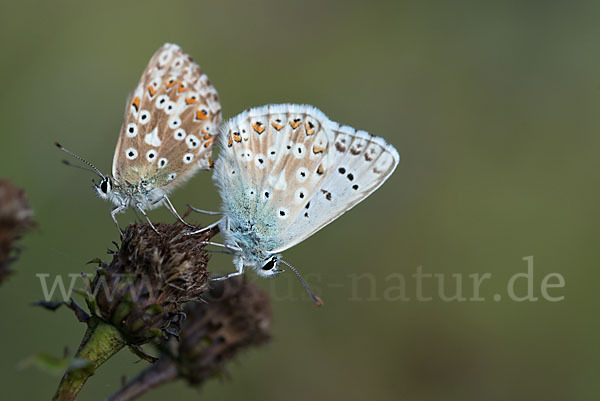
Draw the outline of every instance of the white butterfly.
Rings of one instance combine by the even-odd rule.
[[[115,204],[110,214],[119,228],[115,215],[131,207],[142,213],[153,227],[145,211],[164,205],[181,221],[185,224],[168,198],[169,193],[192,177],[197,171],[210,169],[214,137],[221,122],[221,108],[216,90],[197,64],[175,44],[165,44],[154,55],[143,73],[139,83],[128,102],[124,122],[121,129],[113,160],[112,177],[104,176],[95,166],[57,144],[59,148],[89,165],[93,171],[101,177],[100,184],[93,183],[98,196]]]
[[[360,202],[382,185],[395,169],[399,161],[397,150],[381,138],[331,121],[320,110],[308,105],[281,104],[264,106],[247,110],[224,124],[221,130],[221,154],[216,162],[213,176],[223,202],[223,217],[219,224],[227,248],[234,254],[234,261],[237,271],[222,278],[242,274],[246,267],[254,269],[260,276],[269,277],[279,273],[278,266],[281,261],[291,268],[301,280],[311,296],[311,292],[293,267],[281,259],[280,253],[309,237]]]

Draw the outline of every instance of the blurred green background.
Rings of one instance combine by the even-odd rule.
[[[75,350],[85,329],[66,309],[51,313],[29,306],[43,296],[36,273],[62,274],[93,271],[85,262],[104,253],[118,235],[109,215],[109,205],[94,197],[88,173],[62,166],[63,155],[51,145],[55,139],[109,172],[126,99],[154,51],[167,41],[177,43],[200,64],[220,93],[225,118],[248,107],[280,102],[310,103],[322,109],[330,118],[387,138],[402,154],[398,170],[380,190],[345,216],[284,255],[301,270],[326,302],[324,309],[313,308],[291,273],[273,280],[250,279],[272,292],[275,318],[272,344],[245,354],[229,367],[233,381],[212,381],[199,392],[178,382],[149,393],[142,400],[549,400],[596,400],[600,393],[598,331],[599,182],[600,2],[500,1],[496,2],[396,1],[235,1],[199,1],[55,2],[25,1],[0,3],[0,37],[2,89],[0,93],[0,175],[27,189],[40,227],[23,239],[25,249],[10,280],[0,287],[1,334],[0,382],[3,400],[48,400],[55,391],[59,378],[34,369],[17,370],[18,363],[37,351],[61,355],[65,346]],[[424,287],[432,302],[417,302],[411,276],[420,265],[425,273],[445,273],[447,294],[457,291],[451,274],[462,274],[464,296],[473,296],[469,274],[492,274],[480,289],[484,302],[443,302],[432,284]],[[125,351],[101,368],[81,393],[80,400],[100,400],[119,388],[121,376],[131,377],[146,365]],[[220,205],[208,173],[201,173],[171,198],[181,211],[187,202],[211,210]],[[538,302],[514,302],[505,295],[510,276],[527,270],[523,257],[534,255],[534,289]],[[548,273],[560,273],[566,287],[550,290],[550,295],[566,297],[559,303],[540,298],[540,282]],[[385,291],[398,283],[388,277],[396,272],[405,275],[408,302],[384,300]],[[230,259],[216,256],[212,264],[216,271],[231,271]],[[165,209],[151,212],[153,221],[173,221]],[[367,272],[370,276],[353,286],[353,276]],[[129,213],[119,217],[123,225],[135,217]],[[527,290],[523,280],[516,288],[520,295]]]

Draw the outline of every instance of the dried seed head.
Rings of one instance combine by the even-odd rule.
[[[242,277],[238,277],[219,282],[214,282],[215,286],[210,291],[204,301],[186,305],[186,319],[183,323],[177,353],[175,359],[180,376],[192,384],[198,385],[208,378],[221,371],[226,362],[232,358],[240,351],[248,347],[265,343],[270,339],[270,333],[272,318],[268,297],[265,292],[246,282]]]
[[[190,229],[180,225],[157,224],[156,228],[162,234],[158,234],[148,225],[130,225],[124,233],[120,249],[114,253],[113,261],[108,265],[101,265],[90,287],[90,293],[96,296],[90,307],[93,313],[117,327],[132,345],[142,344],[154,338],[177,333],[182,309],[184,302],[199,299],[200,295],[208,289],[209,278],[206,267],[209,257],[202,245],[198,245],[198,241],[210,239],[216,232],[210,231],[196,236],[185,236]]]
[[[15,186],[9,180],[0,180],[0,283],[10,273],[9,269],[11,262],[15,260],[18,249],[14,244],[24,231],[35,226],[35,224],[32,219],[33,211],[29,205],[25,192]]]

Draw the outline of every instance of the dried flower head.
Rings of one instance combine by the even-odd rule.
[[[200,386],[206,380],[222,372],[226,363],[241,351],[253,346],[266,343],[269,339],[272,319],[269,301],[265,292],[248,283],[242,277],[238,277],[219,282],[213,282],[214,286],[205,296],[204,302],[189,303],[185,309],[187,317],[182,326],[179,342],[171,340],[162,344],[162,356],[158,361],[143,371],[119,391],[111,396],[107,401],[129,401],[158,386],[180,378],[195,386]]]
[[[10,264],[15,260],[18,249],[14,246],[15,242],[22,234],[25,230],[35,226],[35,224],[32,219],[33,211],[30,206],[25,193],[23,190],[15,186],[9,180],[0,180],[0,283],[9,273]]]
[[[177,333],[182,309],[184,302],[199,299],[200,295],[208,289],[209,278],[207,270],[208,255],[199,241],[211,238],[215,232],[211,231],[198,235],[191,236],[185,235],[190,229],[180,225],[157,224],[158,234],[148,225],[130,225],[124,233],[121,246],[114,254],[112,262],[108,265],[102,263],[89,287],[90,294],[95,294],[93,301],[88,303],[93,313],[119,329],[131,345],[142,344],[151,339]]]
[[[176,358],[179,374],[192,384],[199,384],[210,377],[221,371],[226,362],[232,358],[242,349],[265,343],[270,339],[270,334],[272,318],[268,296],[264,291],[246,282],[242,276],[217,283],[208,294],[206,301],[187,305],[185,310],[187,317],[183,324]]]

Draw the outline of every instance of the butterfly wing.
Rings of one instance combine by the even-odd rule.
[[[224,126],[221,141],[223,150],[215,167],[215,176],[224,204],[224,213],[247,221],[265,238],[270,238],[270,253],[280,252],[305,239],[358,203],[379,187],[389,176],[398,164],[399,156],[395,149],[380,138],[330,121],[322,112],[310,105],[268,105],[249,110],[232,119]]]
[[[114,155],[112,171],[114,178],[136,184],[141,180],[147,181],[155,188],[160,188],[167,192],[188,179],[200,169],[208,169],[211,163],[210,158],[214,136],[221,121],[221,108],[216,90],[196,63],[175,44],[166,44],[154,54],[144,72],[137,87],[128,101],[125,118]]]
[[[366,198],[383,184],[393,172],[399,163],[399,154],[393,146],[385,142],[382,138],[374,136],[369,133],[335,123],[331,123],[328,127],[331,140],[322,164],[325,169],[325,178],[302,209],[300,213],[294,212],[295,217],[275,241],[284,244],[272,252],[279,253],[291,247],[307,238],[346,212]]]

